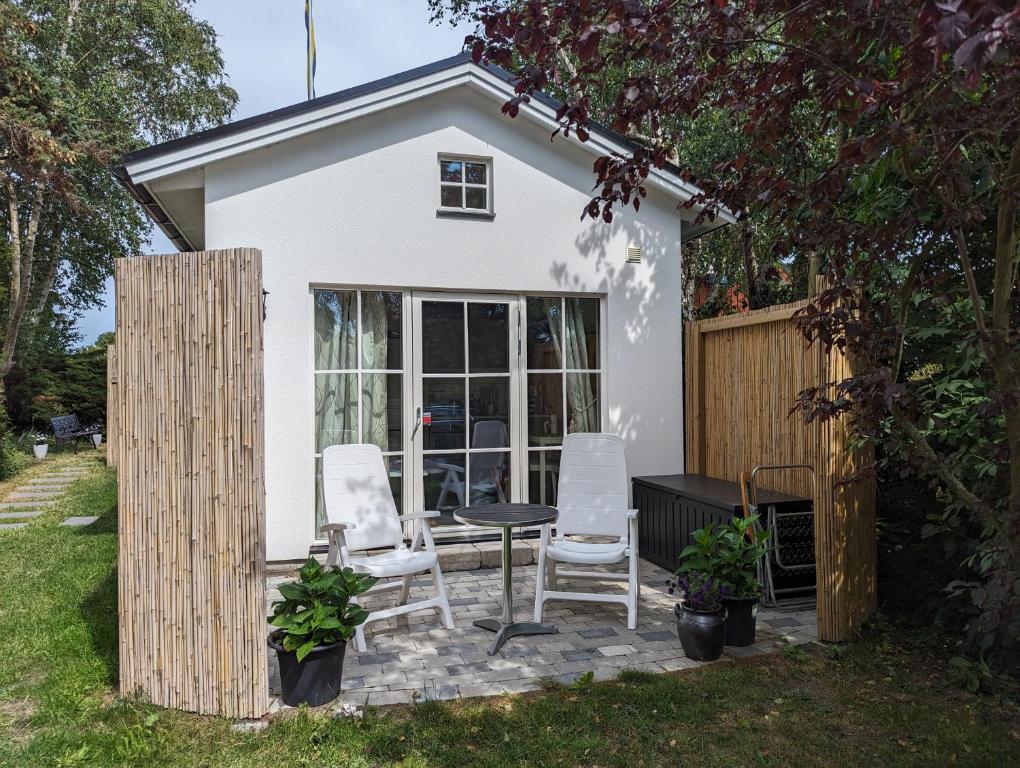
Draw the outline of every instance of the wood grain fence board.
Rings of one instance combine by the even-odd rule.
[[[686,470],[738,482],[740,473],[761,464],[809,463],[816,469],[816,557],[818,565],[818,626],[821,640],[846,641],[877,609],[877,592],[875,524],[875,487],[873,479],[843,485],[837,482],[870,464],[871,456],[866,451],[850,450],[846,420],[806,423],[793,409],[799,391],[852,375],[853,365],[838,349],[825,354],[820,345],[808,346],[793,317],[808,301],[799,301],[747,313],[686,323],[685,336]],[[800,495],[810,495],[807,473],[761,474],[761,481],[772,489]]]
[[[111,453],[118,467],[120,668],[122,692],[140,694],[162,706],[231,717],[260,717],[268,708],[264,574],[265,564],[262,306],[261,255],[251,248],[120,259],[116,265],[116,432],[111,432]]]

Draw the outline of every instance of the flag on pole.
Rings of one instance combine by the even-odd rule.
[[[306,74],[307,88],[307,98],[311,99],[315,98],[315,90],[314,81],[316,69],[316,54],[315,33],[313,15],[312,0],[305,0],[306,51],[307,53]]]

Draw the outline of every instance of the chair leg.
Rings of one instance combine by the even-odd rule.
[[[629,630],[635,630],[637,627],[638,609],[638,600],[640,592],[639,563],[639,559],[636,552],[631,551],[629,558],[629,571],[627,605],[627,626]]]
[[[398,605],[406,605],[409,598],[409,594],[413,578],[412,574],[402,577],[402,584],[398,600]]]
[[[444,580],[438,563],[431,571],[433,576],[433,580],[437,596],[439,596],[441,600],[440,610],[443,618],[443,624],[446,629],[454,629],[454,623],[451,610],[449,603]]]
[[[544,599],[546,572],[546,566],[545,547],[541,546],[539,554],[538,571],[536,581],[536,593],[534,609],[534,621],[538,623],[542,622],[544,607]]]
[[[363,625],[362,625],[355,628],[355,632],[354,643],[356,651],[363,653],[367,651],[367,645],[364,633]]]

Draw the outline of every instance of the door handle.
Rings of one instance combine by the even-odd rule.
[[[421,407],[416,407],[415,422],[411,436],[412,441],[422,424],[422,411]]]

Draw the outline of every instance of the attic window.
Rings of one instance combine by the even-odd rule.
[[[440,199],[439,212],[492,215],[492,159],[447,155],[443,155],[439,157],[440,189]]]

